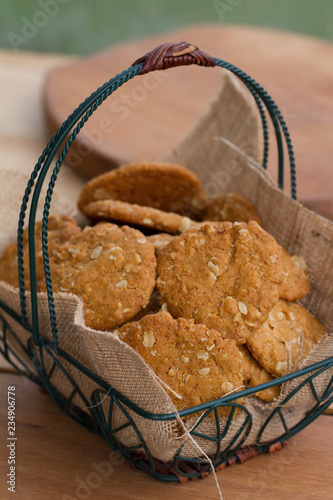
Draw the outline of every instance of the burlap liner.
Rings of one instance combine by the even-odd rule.
[[[243,90],[233,77],[225,77],[223,89],[207,112],[183,141],[168,155],[167,160],[187,166],[200,177],[209,195],[214,196],[225,191],[238,191],[244,194],[255,204],[267,230],[290,252],[303,255],[311,271],[311,292],[302,302],[324,325],[328,332],[332,331],[333,319],[332,299],[333,267],[331,263],[331,251],[333,243],[333,224],[303,207],[277,188],[269,176],[259,167],[260,149],[257,139],[260,128],[257,117]],[[170,413],[175,411],[167,390],[162,387],[151,370],[135,352],[110,332],[94,331],[84,325],[81,300],[66,294],[56,294],[55,303],[60,347],[144,410],[155,413]],[[182,444],[182,455],[188,457],[201,456],[202,452],[188,437],[177,421],[160,422],[147,419],[126,408],[151,453],[155,458],[165,461],[171,460]],[[244,406],[252,415],[252,428],[244,444],[249,445],[257,442],[258,433],[270,414],[306,377],[286,383],[279,400],[271,404],[263,402],[254,396],[245,399]],[[288,427],[296,425],[314,405],[315,399],[308,385],[290,399],[287,407],[281,408]],[[10,224],[3,224],[1,228],[0,252],[15,238],[17,216],[23,191],[21,184],[5,170],[0,175],[1,180],[6,180],[11,199],[17,199],[15,217],[10,214]],[[83,397],[76,393],[71,402],[84,411],[93,403],[90,398],[97,385],[66,361],[59,359],[62,365],[82,391]],[[333,356],[333,336],[329,335],[308,358],[303,367]],[[18,292],[2,282],[0,286],[0,299],[20,315],[20,307]],[[41,333],[50,338],[50,325],[46,294],[39,294],[39,321]],[[50,381],[66,398],[72,394],[73,386],[59,368],[53,371]],[[277,438],[285,432],[280,417],[275,416],[264,430],[261,442],[268,442]],[[230,443],[244,422],[246,412],[242,411],[233,420],[222,444],[222,450]],[[140,441],[132,428],[128,426],[115,435],[126,446],[138,445]],[[323,393],[333,373],[332,368],[317,377],[314,383],[319,396]],[[71,200],[53,202],[53,212],[75,214],[75,207]],[[216,426],[213,418],[207,418],[196,430],[209,436],[216,437]],[[5,318],[24,344],[31,335],[5,313]],[[208,454],[216,452],[216,443],[199,438],[195,438],[201,449]],[[127,419],[119,408],[115,405],[112,421],[113,428],[126,423]],[[107,420],[110,398],[102,393],[101,407]],[[200,415],[195,415],[184,422],[188,430],[194,425]],[[50,370],[54,361],[44,353],[46,373]],[[31,364],[15,342],[8,340],[16,352]],[[3,202],[1,208],[3,217],[8,221],[7,204]],[[28,318],[30,318],[30,299],[27,293]],[[222,430],[226,422],[225,418],[220,421]]]

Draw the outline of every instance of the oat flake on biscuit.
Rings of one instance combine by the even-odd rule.
[[[86,325],[94,329],[107,330],[120,325],[137,314],[148,302],[155,285],[155,272],[156,262],[153,244],[147,240],[141,232],[127,226],[119,227],[113,224],[105,223],[91,227],[87,227],[67,244],[62,245],[55,256],[50,260],[53,288],[54,292],[67,292],[79,296],[83,301],[83,312]]]
[[[121,327],[118,331],[119,338],[128,344],[138,353],[157,375],[172,391],[166,390],[178,411],[219,398],[227,393],[243,389],[243,382],[241,370],[241,357],[235,341],[230,339],[222,339],[218,332],[209,329],[203,325],[196,325],[191,321],[181,318],[175,321],[169,313],[162,311],[156,314],[146,316],[138,322],[129,323]],[[230,407],[226,407],[219,410],[221,416],[230,414]]]
[[[156,256],[160,253],[165,246],[173,240],[173,235],[166,233],[158,233],[160,234],[155,234],[147,237],[149,241],[153,242],[155,248],[155,252]]]
[[[297,303],[287,302],[281,299],[270,312],[266,321],[260,328],[251,334],[247,341],[247,346],[257,361],[270,373],[276,377],[280,377],[297,369],[301,361],[305,359],[318,341],[322,339],[325,334],[323,327],[311,313]]]
[[[281,260],[281,248],[272,236],[267,233],[254,221],[247,223],[203,223],[196,228],[178,236],[163,249],[158,257],[157,274],[157,288],[167,304],[169,312],[175,317],[193,318],[196,323],[201,323],[220,332],[223,336],[236,339],[238,343],[245,343],[250,333],[265,321],[269,312],[279,299],[279,288],[283,279]]]
[[[85,214],[93,221],[116,221],[120,223],[132,224],[138,227],[147,229],[164,231],[170,233],[181,233],[195,226],[198,223],[185,216],[170,212],[165,212],[158,209],[124,202],[116,200],[103,200],[90,203],[84,209]]]

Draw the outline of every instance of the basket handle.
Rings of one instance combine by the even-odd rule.
[[[158,46],[146,54],[135,61],[131,66],[131,68],[142,66],[138,74],[141,75],[157,70],[164,70],[172,67],[196,64],[196,65],[210,67],[219,66],[230,71],[243,82],[251,93],[256,103],[262,121],[264,140],[264,147],[262,165],[265,170],[267,166],[269,147],[269,136],[267,122],[264,109],[265,106],[272,121],[276,137],[278,152],[278,185],[282,190],[284,185],[284,159],[282,135],[284,135],[285,142],[288,150],[291,176],[291,194],[293,199],[296,199],[296,180],[294,155],[290,136],[285,122],[279,110],[274,102],[264,89],[254,80],[248,75],[240,69],[225,61],[212,57],[194,45],[183,41],[174,43],[166,43]]]
[[[182,41],[182,42],[162,44],[138,59],[131,65],[134,66],[143,63],[143,64],[140,74],[142,75],[155,70],[163,70],[172,67],[195,64],[203,66],[215,66],[216,64],[214,59],[194,45]]]
[[[49,260],[47,234],[50,205],[54,187],[61,166],[74,139],[89,118],[104,101],[108,97],[118,88],[135,76],[157,70],[166,69],[177,66],[194,64],[211,67],[218,66],[232,72],[245,84],[254,97],[262,119],[264,138],[264,155],[262,164],[265,169],[268,155],[268,131],[264,107],[268,111],[274,128],[278,149],[279,188],[283,189],[283,168],[284,164],[283,143],[283,137],[288,150],[290,168],[292,197],[296,199],[296,181],[293,149],[287,126],[278,108],[272,99],[262,87],[252,78],[240,69],[226,61],[209,56],[193,45],[185,42],[163,44],[139,59],[129,68],[110,80],[100,87],[82,102],[64,122],[51,139],[38,160],[28,182],[23,198],[19,217],[17,242],[18,254],[18,266],[21,312],[23,326],[28,327],[24,275],[23,233],[24,221],[32,189],[35,184],[31,202],[29,217],[29,251],[30,269],[32,330],[34,343],[39,346],[48,340],[42,340],[39,330],[35,251],[35,235],[34,231],[37,207],[42,187],[47,173],[58,150],[62,149],[51,175],[45,200],[43,216],[42,237],[42,244],[46,284],[49,306],[53,345],[57,355],[59,347],[58,334]],[[62,146],[64,139],[66,143]]]

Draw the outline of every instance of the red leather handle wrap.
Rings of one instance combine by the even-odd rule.
[[[205,66],[215,66],[215,62],[213,58],[207,54],[203,52],[197,47],[186,42],[180,42],[176,43],[167,43],[159,46],[150,52],[135,61],[132,66],[142,62],[144,63],[140,74],[144,74],[156,70],[163,70],[171,67],[195,64]]]

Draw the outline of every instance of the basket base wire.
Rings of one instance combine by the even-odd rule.
[[[27,338],[26,345],[19,339],[6,319],[0,313],[0,351],[13,367],[36,383],[45,388],[60,409],[89,430],[103,436],[113,450],[118,452],[136,467],[163,481],[182,481],[205,476],[212,471],[209,463],[204,457],[190,458],[182,455],[183,443],[179,448],[172,462],[161,462],[152,456],[147,445],[134,420],[133,414],[156,420],[169,420],[177,418],[175,414],[159,415],[146,412],[130,401],[64,351],[55,354],[52,343],[42,336],[43,346],[35,346],[32,335]],[[329,381],[323,394],[319,397],[314,385],[315,378],[333,365],[333,360],[327,360],[300,372],[308,372],[309,376],[286,398],[282,405],[273,409],[259,433],[257,439],[257,444],[249,447],[242,447],[252,428],[252,417],[250,412],[243,406],[234,402],[225,401],[228,397],[206,405],[195,425],[190,431],[192,437],[214,442],[216,447],[213,455],[209,455],[215,470],[237,462],[241,462],[241,457],[251,457],[268,451],[274,446],[279,448],[281,444],[307,426],[333,402],[333,375]],[[289,428],[283,416],[283,404],[286,403],[306,385],[310,387],[316,403],[297,424]],[[98,387],[92,393],[89,401],[84,395],[72,376],[64,366],[65,362],[70,363],[95,383]],[[265,429],[277,414],[280,418],[285,432],[266,444],[262,439]],[[227,436],[236,408],[245,412],[246,416],[238,431],[226,447],[222,449],[223,439]],[[72,383],[73,391],[66,397],[52,384],[52,378],[58,370]],[[198,431],[201,422],[214,415],[217,436],[209,436]],[[134,431],[138,444],[126,447],[116,436],[128,427]],[[223,430],[218,417],[218,408],[227,406],[232,408]],[[3,312],[22,326],[22,322],[19,316],[4,304],[0,303]],[[123,414],[124,422],[116,427],[113,421],[114,407]],[[20,357],[20,351],[30,360],[35,371]],[[180,412],[181,417],[191,415],[190,409]],[[247,389],[244,393],[254,393],[256,389]],[[194,407],[192,414],[198,414],[198,407]],[[73,401],[75,397],[79,398],[80,406]],[[108,414],[103,410],[106,405]]]

